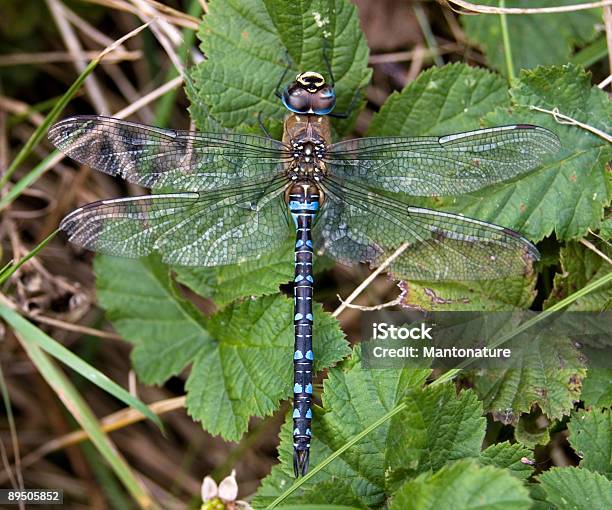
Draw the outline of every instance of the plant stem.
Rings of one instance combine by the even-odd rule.
[[[500,13],[500,19],[502,35],[504,47],[504,52],[507,71],[508,77],[509,82],[512,82],[515,78],[513,61],[512,52],[507,22],[507,17],[505,13]],[[500,8],[505,8],[505,0],[499,0],[499,4]]]

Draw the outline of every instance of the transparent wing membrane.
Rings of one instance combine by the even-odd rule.
[[[85,116],[65,119],[52,127],[48,136],[57,147],[75,160],[104,172],[147,187],[173,189],[181,192],[95,202],[70,213],[60,224],[73,242],[92,250],[127,257],[139,257],[157,251],[168,264],[196,266],[224,265],[258,258],[282,245],[290,230],[283,193],[290,182],[284,166],[295,155],[284,143],[260,136],[219,133],[211,134],[161,129],[105,117]],[[514,125],[436,137],[356,139],[333,144],[324,152],[328,173],[319,184],[326,197],[313,229],[315,246],[343,264],[367,262],[376,267],[406,242],[407,247],[388,269],[400,278],[424,280],[439,279],[457,280],[493,279],[523,273],[530,262],[539,257],[536,248],[519,234],[499,226],[453,214],[410,206],[377,193],[376,189],[413,195],[436,196],[469,192],[529,172],[560,147],[556,135],[538,126]]]
[[[88,249],[112,255],[137,258],[155,252],[160,253],[164,262],[177,265],[194,266],[213,266],[230,264],[258,258],[283,244],[289,232],[286,210],[283,194],[285,184],[283,179],[276,179],[271,182],[265,182],[238,189],[227,189],[214,192],[163,194],[101,201],[92,203],[74,211],[62,220],[60,228],[68,233],[69,240]]]
[[[528,172],[541,164],[548,155],[558,151],[560,144],[555,134],[543,128],[529,125],[511,125],[437,137],[402,138],[398,137],[381,138],[373,137],[344,141],[329,146],[325,159],[332,175],[375,188],[417,196],[432,196],[455,195],[473,191],[481,188]]]
[[[228,133],[211,134],[187,131],[168,130],[101,116],[79,116],[65,119],[52,126],[49,132],[49,140],[60,150],[75,160],[103,172],[149,188],[171,188],[178,191],[191,191],[212,190],[276,177],[283,172],[283,162],[290,157],[283,143],[265,137]]]
[[[409,206],[403,203],[381,195],[364,187],[332,178],[325,181],[326,201],[314,229],[315,245],[324,252],[341,263],[349,265],[361,262],[369,262],[372,267],[378,266],[394,253],[402,244],[407,243],[406,249],[390,266],[389,271],[400,278],[419,280],[473,280],[494,279],[524,273],[528,264],[539,257],[537,250],[530,242],[514,231],[492,224],[448,213]]]

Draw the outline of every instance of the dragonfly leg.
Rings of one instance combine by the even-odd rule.
[[[354,95],[352,100],[348,108],[343,112],[331,112],[327,115],[330,117],[342,119],[346,119],[351,115],[357,104],[360,97],[360,92],[361,91],[357,90]]]
[[[257,118],[259,127],[267,138],[273,139],[273,138],[270,133],[265,126],[262,120],[262,112],[260,111]]]
[[[293,63],[290,57],[287,48],[284,53],[285,57],[286,66],[275,88],[275,96],[280,99],[282,96],[282,92],[281,87],[285,79],[285,77],[288,72],[293,64]]]
[[[336,86],[335,85],[335,81],[329,56],[329,49],[328,42],[327,38],[323,38],[323,58],[326,65],[327,70],[329,77],[329,82],[332,87]]]

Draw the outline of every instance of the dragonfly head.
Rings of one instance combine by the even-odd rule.
[[[295,113],[300,114],[306,114],[327,115],[333,110],[336,100],[335,92],[332,85],[325,82],[324,78],[321,74],[309,71],[298,74],[294,82],[285,88],[282,95],[282,101],[286,108]]]

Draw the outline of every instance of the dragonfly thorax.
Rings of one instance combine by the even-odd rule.
[[[290,157],[285,164],[288,179],[293,181],[304,180],[317,182],[322,180],[327,175],[327,168],[324,160],[331,137],[329,121],[326,117],[306,115],[299,115],[291,114],[285,119],[283,139]]]
[[[318,181],[324,177],[325,173],[325,166],[322,160],[325,152],[325,142],[314,140],[302,141],[304,140],[296,140],[291,143],[292,157],[292,161],[288,169],[288,176],[291,180],[295,181],[304,179]]]

